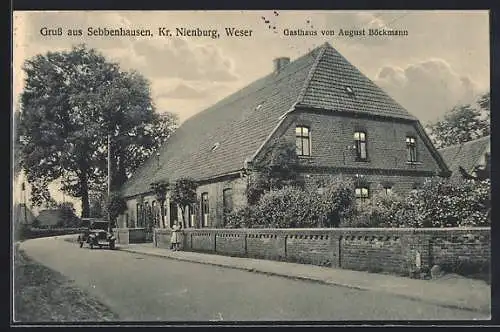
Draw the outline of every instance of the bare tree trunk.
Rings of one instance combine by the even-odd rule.
[[[160,209],[161,221],[163,228],[166,228],[165,221],[165,212],[164,214],[165,206],[165,200],[161,200],[161,205]]]
[[[182,216],[182,227],[184,228],[186,227],[185,218],[185,207],[180,207]]]

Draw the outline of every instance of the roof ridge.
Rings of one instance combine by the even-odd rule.
[[[315,60],[310,69],[303,86],[297,98],[296,103],[297,104],[301,103],[307,91],[307,90],[316,70],[321,59],[325,53],[327,48],[331,46],[327,43],[329,42],[325,42],[324,44],[310,52],[312,54],[315,50],[319,48],[319,54],[317,55]]]

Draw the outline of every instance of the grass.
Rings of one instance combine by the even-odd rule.
[[[108,308],[85,292],[72,285],[72,281],[59,273],[48,268],[30,259],[16,245],[14,255],[14,313],[13,322],[20,323],[67,322],[100,321],[117,321],[119,317]]]

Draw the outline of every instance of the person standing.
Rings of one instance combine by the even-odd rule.
[[[171,244],[171,248],[175,251],[179,250],[181,237],[181,227],[177,220],[176,222],[175,220],[174,226],[172,227]]]

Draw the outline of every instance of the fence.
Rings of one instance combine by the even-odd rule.
[[[187,251],[204,252],[233,256],[269,259],[376,272],[387,272],[404,275],[412,275],[428,271],[435,264],[441,265],[463,263],[480,266],[490,265],[490,228],[425,228],[419,229],[397,228],[323,228],[320,229],[183,229],[182,249]],[[153,240],[156,247],[169,248],[171,231],[167,229],[155,229]]]

